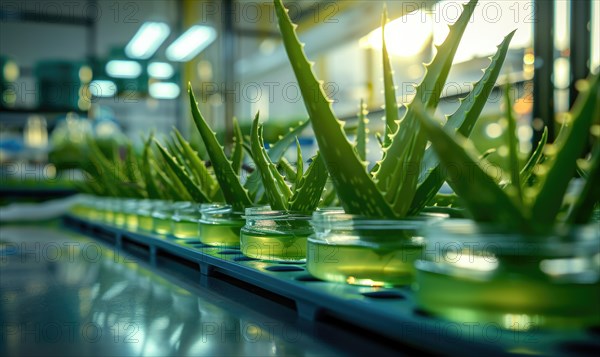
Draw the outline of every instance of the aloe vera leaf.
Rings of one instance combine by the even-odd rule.
[[[498,51],[491,59],[490,65],[486,68],[482,77],[473,87],[473,89],[461,102],[460,107],[449,117],[443,129],[450,131],[455,131],[463,136],[468,137],[475,125],[483,109],[500,73],[507,54],[510,43],[514,35],[515,31],[513,31],[506,36],[498,47]],[[445,177],[441,172],[441,168],[433,147],[426,148],[426,151],[422,163],[422,167],[417,190],[413,199],[411,210],[409,214],[417,214],[419,210],[431,201],[443,184]]]
[[[94,183],[99,188],[109,196],[121,196],[123,197],[128,196],[128,193],[123,191],[119,181],[115,180],[114,175],[111,174],[109,170],[104,169],[102,165],[99,161],[97,157],[91,155],[89,159],[92,165],[94,172],[88,171],[92,177],[90,184]]]
[[[113,196],[130,197],[141,197],[143,196],[138,188],[130,182],[127,176],[123,173],[123,169],[118,164],[118,157],[114,157],[112,162],[104,154],[93,139],[89,138],[88,141],[88,146],[91,152],[90,159],[97,167],[99,175],[98,179]]]
[[[150,161],[151,149],[150,151],[151,144],[153,140],[154,135],[152,133],[144,143],[143,151],[142,156],[142,171],[145,182],[145,185],[148,198],[155,199],[162,198],[155,181],[154,175],[151,169],[149,159]]]
[[[393,78],[393,70],[391,66],[391,63],[387,49],[385,38],[385,27],[388,20],[386,7],[384,7],[382,18],[382,50],[383,72],[384,86],[385,108],[385,124],[384,147],[388,147],[391,142],[391,136],[398,129],[399,113],[396,95],[396,90]],[[362,110],[362,102],[361,104],[361,112]]]
[[[340,200],[345,210],[350,213],[373,217],[395,217],[394,212],[379,191],[366,170],[365,163],[358,157],[354,148],[348,141],[343,129],[343,123],[337,119],[331,107],[331,103],[324,92],[322,86],[313,73],[310,62],[306,58],[303,48],[295,32],[295,27],[281,1],[275,0],[274,3],[285,48],[300,88],[315,134],[321,154],[334,183]]]
[[[167,153],[174,159],[176,163],[182,166],[185,172],[191,174],[191,171],[188,166],[188,161],[182,153],[183,150],[180,147],[173,136],[173,134],[171,131],[171,138],[165,138],[164,148],[165,148]]]
[[[548,136],[548,132],[547,127],[545,127],[540,140],[535,151],[533,153],[525,165],[521,170],[520,175],[520,181],[524,186],[528,182],[536,167],[542,158],[545,145],[546,145]]]
[[[267,152],[272,162],[279,162],[287,150],[294,141],[309,124],[311,120],[305,120],[287,133],[276,142],[270,146],[270,148]],[[255,202],[260,201],[264,190],[259,173],[255,171],[249,175],[245,184],[246,189],[248,189],[250,195]],[[251,156],[251,149],[247,151]]]
[[[408,214],[418,184],[419,170],[424,154],[427,142],[425,135],[417,126],[416,135],[412,138],[399,161],[404,164],[397,165],[397,170],[394,174],[389,186],[388,192],[386,194],[386,198],[388,198],[388,202],[392,202],[393,209],[399,215],[404,216]]]
[[[188,89],[193,119],[196,126],[201,135],[214,169],[215,174],[227,203],[229,203],[236,211],[240,211],[247,207],[253,206],[250,199],[246,190],[241,184],[238,176],[234,170],[232,164],[227,158],[215,135],[200,112],[190,83]]]
[[[181,193],[180,189],[171,179],[167,173],[168,169],[162,168],[167,165],[163,165],[159,164],[160,159],[156,158],[156,160],[150,160],[150,165],[156,173],[157,180],[160,184],[162,193],[161,195],[163,199],[177,201],[184,201],[189,199],[189,195]]]
[[[232,152],[231,160],[233,168],[235,173],[240,173],[241,167],[242,167],[244,150],[243,147],[243,137],[241,129],[238,122],[237,118],[233,117],[233,124],[234,144]]]
[[[297,172],[296,170],[290,162],[284,157],[279,161],[279,165],[285,175],[286,179],[291,182],[295,182],[297,176]]]
[[[289,200],[292,195],[291,191],[268,156],[264,147],[264,142],[262,136],[262,127],[259,123],[259,117],[258,113],[252,123],[251,136],[251,143],[252,151],[256,166],[261,176],[262,180],[269,203],[272,209],[279,210],[287,210]]]
[[[600,144],[596,144],[596,147],[592,155],[590,168],[587,172],[587,177],[584,186],[578,196],[577,199],[568,215],[567,223],[572,224],[584,224],[588,222],[593,212],[594,208],[600,201]]]
[[[309,214],[315,210],[320,202],[322,193],[328,178],[327,169],[319,153],[318,152],[307,169],[306,173],[300,178],[295,191],[289,203],[289,211],[298,212]]]
[[[542,227],[553,223],[556,216],[560,210],[567,187],[576,170],[578,158],[584,150],[593,120],[600,100],[599,95],[599,75],[594,75],[586,82],[587,88],[579,94],[568,121],[562,131],[565,135],[563,140],[556,144],[557,154],[550,164],[546,175],[541,177],[540,188],[531,210],[532,221]]]
[[[202,203],[209,202],[207,197],[196,185],[182,166],[178,164],[174,157],[172,157],[169,153],[159,142],[155,140],[155,143],[159,150],[165,162],[176,177],[180,184],[174,183],[179,187],[181,191],[181,186],[186,191],[190,198],[192,202]],[[174,177],[172,181],[176,181]],[[182,196],[184,195],[182,191]]]
[[[362,161],[366,161],[366,154],[367,132],[366,125],[368,121],[366,117],[367,112],[363,100],[361,100],[360,107],[358,115],[358,123],[356,137],[356,145],[355,143],[356,151],[358,156]]]
[[[507,134],[507,143],[509,150],[509,162],[511,181],[510,185],[516,192],[519,204],[523,204],[523,194],[520,179],[520,170],[518,158],[518,140],[516,132],[517,129],[516,120],[513,113],[512,104],[512,99],[510,95],[510,85],[506,85],[504,89],[504,103],[506,107],[506,115],[508,123]]]
[[[296,176],[294,181],[295,183],[299,183],[301,178],[303,177],[304,171],[304,166],[303,157],[300,144],[297,138],[296,139],[297,159]]]
[[[444,42],[437,47],[437,52],[432,62],[426,65],[426,73],[424,79],[416,88],[416,94],[412,102],[408,105],[404,116],[399,124],[399,128],[392,136],[392,143],[383,150],[383,159],[378,163],[379,169],[373,173],[378,187],[382,192],[388,191],[389,184],[398,165],[405,164],[398,160],[403,150],[407,148],[412,138],[418,131],[419,123],[415,116],[415,104],[420,103],[423,108],[430,109],[436,108],[449,72],[452,66],[453,59],[465,29],[478,1],[470,0],[468,4],[463,5],[463,11],[458,19],[454,24],[449,26],[450,31]]]
[[[322,198],[319,204],[319,207],[330,207],[334,205],[337,199],[337,195],[332,181],[330,177],[327,180],[327,181],[323,190],[322,197]]]
[[[417,111],[418,116],[443,166],[447,169],[448,181],[452,188],[462,199],[463,204],[469,211],[475,220],[486,222],[496,222],[520,231],[528,229],[528,223],[519,206],[515,205],[512,200],[479,165],[476,159],[465,148],[472,148],[472,144],[461,136],[448,133],[433,119],[423,111]]]
[[[211,192],[218,183],[216,181],[210,173],[205,164],[201,159],[197,152],[192,148],[188,141],[184,139],[180,132],[176,129],[174,129],[175,136],[180,146],[183,150],[183,152],[189,163],[189,167],[194,173],[197,179],[201,190],[210,196],[212,196]]]

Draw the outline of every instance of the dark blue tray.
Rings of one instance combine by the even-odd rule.
[[[153,266],[185,276],[202,284],[206,284],[208,276],[236,284],[295,310],[300,317],[309,321],[317,321],[371,335],[384,343],[409,345],[419,349],[439,354],[496,355],[518,354],[531,355],[600,355],[600,327],[579,331],[555,331],[531,329],[527,331],[511,331],[489,323],[458,323],[440,319],[417,309],[410,287],[388,288],[362,287],[322,281],[311,277],[306,271],[304,264],[274,263],[251,259],[243,256],[239,249],[216,248],[204,245],[197,241],[181,240],[149,233],[133,232],[67,215],[63,220],[65,226],[100,240],[137,257],[149,261]]]

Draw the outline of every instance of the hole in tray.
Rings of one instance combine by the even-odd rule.
[[[381,290],[382,291],[378,291],[368,292],[362,293],[363,296],[371,298],[382,299],[405,299],[404,295],[400,293],[395,291],[391,291]]]
[[[277,272],[281,272],[300,271],[304,271],[304,269],[300,267],[292,265],[275,265],[277,266],[272,266],[265,268],[267,270]]]
[[[237,262],[244,261],[255,261],[259,259],[257,259],[244,256],[240,256],[242,257],[235,257],[233,260]]]
[[[218,254],[223,255],[230,255],[241,254],[241,251],[239,250],[231,249],[228,249],[218,252]]]
[[[205,245],[200,242],[201,241],[195,240],[178,240],[181,242],[187,245]]]
[[[295,278],[295,280],[305,282],[323,282],[323,280],[313,277],[312,275],[306,274],[307,275],[302,275]]]
[[[588,356],[596,355],[596,356],[600,354],[600,344],[598,344],[587,342],[566,342],[561,345],[561,349],[571,354],[578,355],[590,355]]]
[[[434,317],[433,316],[432,314],[426,311],[419,308],[415,308],[414,310],[414,314],[418,316],[430,318]]]

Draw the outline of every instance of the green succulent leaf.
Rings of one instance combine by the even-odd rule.
[[[162,198],[155,180],[155,175],[151,168],[150,161],[152,152],[151,149],[151,144],[153,141],[154,136],[152,133],[144,143],[143,151],[142,156],[142,171],[145,182],[145,186],[148,198],[153,199],[158,199]]]
[[[287,210],[289,200],[292,194],[284,179],[277,170],[276,166],[272,162],[266,152],[262,135],[262,127],[259,122],[259,117],[258,113],[252,123],[251,136],[251,147],[256,166],[262,178],[262,180],[269,203],[272,209],[279,210]]]
[[[210,173],[205,164],[201,159],[197,152],[193,149],[187,140],[185,140],[179,131],[175,128],[174,132],[176,139],[182,149],[184,154],[188,161],[188,165],[194,176],[198,181],[199,187],[208,197],[212,197],[215,186],[218,186],[218,183]]]
[[[522,185],[526,185],[533,173],[536,167],[540,162],[543,157],[543,153],[546,143],[547,143],[548,133],[547,127],[545,127],[540,140],[536,148],[531,156],[525,165],[522,169],[520,173],[520,181]]]
[[[268,154],[272,162],[280,162],[280,161],[287,150],[294,141],[310,123],[310,120],[305,120],[293,129],[291,130],[275,143],[271,145]],[[254,202],[260,202],[264,192],[264,189],[260,175],[261,174],[255,171],[248,176],[245,186],[247,189]],[[247,151],[251,153],[251,148]]]
[[[357,214],[374,217],[395,217],[395,214],[370,177],[363,162],[357,155],[352,144],[348,142],[343,127],[343,123],[337,119],[331,107],[331,103],[327,97],[322,87],[322,83],[318,81],[313,72],[311,63],[307,59],[302,46],[295,32],[295,27],[281,1],[275,0],[274,4],[284,45],[299,85],[315,134],[323,158],[334,183],[341,203],[347,212]]]
[[[513,113],[512,106],[513,102],[510,93],[510,86],[506,84],[504,91],[504,102],[506,109],[506,114],[508,123],[507,138],[507,143],[509,150],[509,162],[511,181],[510,186],[517,192],[518,203],[523,204],[523,194],[520,179],[520,170],[518,158],[518,140],[516,132],[516,120]]]
[[[475,125],[486,103],[488,98],[494,87],[506,57],[510,43],[514,35],[515,31],[507,35],[498,47],[498,51],[491,59],[491,63],[486,69],[481,79],[474,85],[473,89],[461,102],[460,107],[449,117],[443,128],[449,132],[455,131],[463,136],[468,137]],[[412,203],[411,214],[417,214],[421,208],[431,201],[443,184],[445,177],[442,173],[440,164],[433,147],[429,147],[426,151],[424,157],[418,187]]]
[[[391,136],[398,129],[399,113],[394,82],[393,79],[393,70],[391,66],[391,63],[387,49],[385,38],[385,26],[388,20],[387,14],[387,10],[384,6],[384,10],[382,16],[382,50],[383,70],[384,86],[385,108],[385,122],[384,147],[388,147],[391,142]],[[361,111],[362,109],[362,102],[361,104]]]
[[[319,207],[332,207],[337,205],[337,194],[330,176],[327,180],[327,181],[323,190],[322,197],[322,198],[319,204]]]
[[[299,183],[304,174],[303,157],[300,144],[297,138],[296,139],[297,159],[296,176],[294,180],[294,183]],[[294,184],[293,190],[295,190],[295,186]]]
[[[168,168],[162,168],[167,165],[161,165],[157,157],[157,160],[151,160],[150,164],[153,170],[157,175],[157,182],[159,182],[162,190],[164,192],[162,196],[163,199],[175,201],[182,201],[189,200],[189,195],[187,195],[187,192],[182,193],[181,188],[172,181],[168,174],[169,170]]]
[[[296,183],[297,173],[297,172],[289,161],[284,157],[279,161],[279,166],[282,170],[288,180],[288,181],[292,182],[292,184]]]
[[[233,117],[233,122],[234,144],[232,152],[231,160],[234,171],[239,174],[243,163],[243,156],[244,152],[243,143],[244,145],[242,132],[238,122],[237,118]]]
[[[383,158],[378,164],[378,170],[373,173],[379,190],[383,192],[398,191],[389,187],[395,174],[401,170],[398,166],[406,165],[404,161],[397,159],[407,155],[402,153],[410,147],[411,142],[416,142],[415,137],[419,131],[419,122],[415,116],[415,110],[417,102],[421,107],[428,109],[436,108],[445,82],[451,67],[453,59],[465,29],[478,1],[470,0],[468,4],[464,5],[464,9],[459,18],[450,28],[449,34],[443,43],[437,47],[437,52],[431,63],[426,66],[426,73],[424,79],[416,88],[416,93],[413,101],[409,104],[402,120],[399,124],[398,130],[393,134],[391,144],[383,150]]]
[[[358,123],[356,137],[356,151],[358,156],[362,161],[366,161],[366,152],[367,136],[367,132],[366,125],[368,121],[366,117],[367,113],[365,103],[361,100],[359,112],[358,117]]]
[[[587,172],[586,182],[567,218],[567,222],[571,224],[583,224],[589,221],[595,206],[600,202],[600,144],[596,144],[595,150],[593,151],[590,168]]]
[[[163,147],[159,142],[155,140],[155,143],[164,160],[180,184],[175,184],[182,191],[180,196],[185,196],[194,202],[201,203],[209,202],[208,198],[196,185],[182,166],[178,164],[174,157],[170,155],[166,148]],[[176,181],[174,177],[172,181]],[[183,191],[187,192],[186,195]]]
[[[218,181],[226,201],[236,210],[242,210],[253,205],[245,188],[241,184],[239,178],[231,163],[227,158],[222,146],[219,143],[214,133],[200,112],[190,83],[188,89],[189,94],[193,120],[203,140],[210,158]]]
[[[316,209],[319,204],[323,190],[327,182],[328,175],[326,166],[319,153],[313,158],[313,159],[306,172],[298,181],[297,188],[294,192],[289,203],[289,210],[293,212],[298,212],[308,214],[312,213]]]
[[[417,110],[417,114],[431,142],[439,156],[440,161],[447,171],[448,182],[459,196],[464,198],[463,202],[475,220],[485,222],[497,222],[502,224],[506,227],[511,227],[521,231],[530,229],[527,220],[520,207],[514,204],[512,200],[479,165],[476,158],[464,148],[472,148],[472,144],[459,135],[454,136],[446,131],[433,119],[425,112]]]
[[[599,75],[594,75],[586,83],[587,88],[580,93],[574,106],[572,112],[555,143],[556,155],[547,168],[547,175],[541,178],[540,187],[531,211],[532,221],[541,226],[547,226],[553,223],[562,206],[563,198],[569,183],[576,171],[577,166],[576,162],[584,150],[590,130],[591,125],[597,112],[600,101],[599,93]]]

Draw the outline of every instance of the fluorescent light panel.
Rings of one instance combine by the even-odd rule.
[[[141,74],[142,70],[142,66],[138,62],[126,60],[110,60],[106,65],[106,71],[109,76],[116,78],[137,78]]]
[[[183,62],[191,60],[215,40],[217,35],[214,28],[208,26],[194,25],[178,38],[167,48],[166,53],[168,60],[175,61]]]
[[[161,79],[167,79],[172,77],[174,73],[174,69],[172,65],[168,63],[164,62],[153,62],[148,65],[147,70],[149,75],[154,78]]]
[[[174,99],[178,97],[180,93],[180,88],[176,83],[168,82],[156,82],[149,85],[149,93],[153,98],[162,99]]]
[[[154,54],[170,34],[170,28],[166,23],[158,22],[145,22],[133,37],[125,48],[125,52],[128,57],[136,59],[148,59]]]
[[[111,97],[115,95],[117,90],[116,85],[114,82],[107,80],[93,80],[89,85],[89,89],[92,95],[96,97]]]

